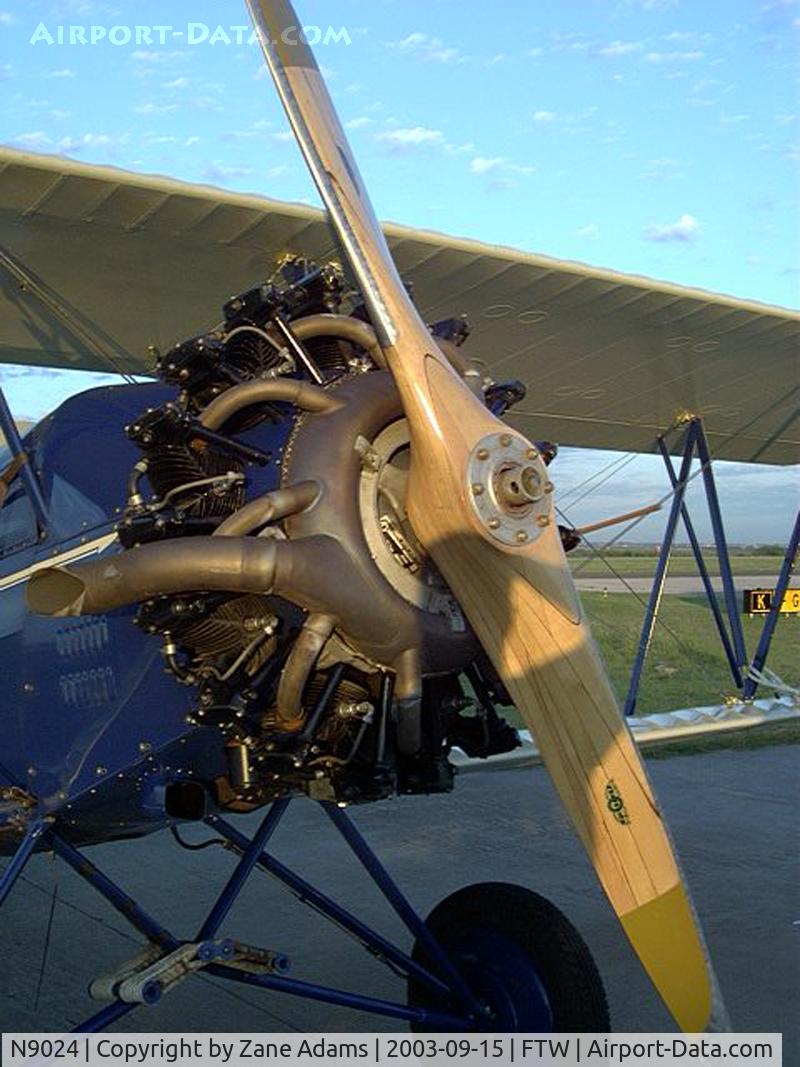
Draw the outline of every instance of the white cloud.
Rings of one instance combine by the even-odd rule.
[[[148,79],[158,75],[172,74],[178,64],[185,60],[190,54],[180,50],[157,50],[136,49],[129,55],[132,62],[132,72],[135,78]]]
[[[44,76],[48,78],[67,79],[71,79],[76,77],[76,72],[69,68],[62,68],[51,71]]]
[[[58,141],[56,146],[59,151],[68,154],[76,154],[85,150],[91,150],[103,147],[109,149],[123,143],[127,140],[127,136],[115,137],[105,134],[86,133],[77,137],[67,136]]]
[[[202,111],[214,111],[219,112],[223,111],[223,107],[219,102],[217,97],[207,94],[205,94],[196,98],[191,101],[193,107]]]
[[[398,41],[390,43],[389,46],[401,53],[412,55],[425,61],[438,62],[447,64],[464,62],[465,58],[457,48],[445,46],[439,38],[417,31]]]
[[[749,120],[750,116],[747,114],[741,114],[727,115],[721,115],[719,122],[724,125],[737,125]]]
[[[502,191],[514,188],[515,184],[514,181],[509,178],[501,178],[499,177],[494,179],[489,183],[488,188],[491,192],[498,191]]]
[[[575,230],[576,236],[591,239],[597,239],[600,234],[600,229],[598,225],[594,223],[589,223]]]
[[[162,83],[162,87],[166,89],[182,89],[187,87],[189,83],[188,78],[184,77],[179,77],[170,81]]]
[[[185,54],[180,50],[172,51],[136,50],[131,53],[131,57],[136,63],[162,65],[170,63]]]
[[[158,105],[151,101],[143,105],[134,106],[133,111],[142,115],[151,115],[167,113],[177,110],[178,106],[177,104]]]
[[[552,43],[552,50],[556,52],[584,52],[588,51],[590,44],[584,33],[578,33],[570,32],[566,33],[560,32],[556,32],[551,35]]]
[[[720,86],[720,80],[716,78],[706,77],[694,82],[689,92],[694,95],[699,95],[709,89],[714,89]]]
[[[471,160],[469,167],[471,172],[480,175],[486,174],[505,165],[509,161],[504,157],[492,157],[490,158],[478,156]]]
[[[641,43],[637,42],[616,40],[610,43],[597,49],[596,55],[608,58],[614,58],[634,53],[640,51],[642,47]]]
[[[661,157],[647,161],[646,169],[638,175],[640,180],[661,181],[676,179],[684,177],[683,164],[679,161],[670,157]]]
[[[646,54],[645,58],[647,62],[657,64],[700,61],[705,58],[705,52],[698,50],[687,51],[674,50],[666,52],[661,52],[653,51]]]
[[[52,142],[49,136],[44,131],[32,131],[21,134],[14,138],[15,143],[26,149],[37,150],[43,149],[50,146]]]
[[[103,149],[110,150],[128,141],[128,134],[118,137],[105,134],[86,133],[78,136],[71,135],[62,137],[56,142],[47,134],[42,131],[34,131],[18,135],[13,142],[24,148],[38,151],[47,150],[69,155],[79,153],[85,150],[92,150]]]
[[[496,175],[505,174],[528,175],[534,173],[536,168],[532,166],[524,166],[514,163],[506,157],[490,157],[476,156],[470,161],[469,168],[472,173],[479,175]],[[503,178],[497,177],[490,184],[489,188],[508,188],[512,184],[508,177]]]
[[[344,128],[348,130],[354,130],[361,129],[372,124],[374,120],[372,118],[365,116],[358,116],[349,120],[344,123]]]
[[[661,39],[668,42],[700,43],[701,42],[707,43],[713,40],[713,34],[705,32],[691,31],[672,31],[663,35]]]
[[[644,233],[645,239],[658,242],[691,242],[695,240],[700,228],[699,224],[696,218],[690,214],[684,212],[675,222],[667,224],[654,224],[647,228]]]
[[[9,12],[0,12],[0,25],[11,25],[16,22],[16,18]]]
[[[270,120],[262,119],[250,124],[246,129],[240,130],[229,130],[224,132],[220,135],[222,140],[230,142],[258,139],[264,139],[271,124]],[[291,141],[291,135],[285,138]]]
[[[677,6],[678,0],[626,0],[629,7],[636,7],[644,11],[665,11]]]
[[[483,65],[488,68],[494,67],[500,65],[504,65],[507,63],[513,62],[512,58],[505,52],[501,52],[495,54],[484,61]]]
[[[376,134],[374,140],[383,146],[391,154],[404,154],[416,151],[441,151],[453,156],[474,155],[477,149],[473,142],[454,143],[448,141],[442,131],[418,125],[414,127],[398,127],[396,118],[390,117],[386,121],[387,129],[383,132]]]
[[[253,174],[253,169],[249,167],[242,167],[228,166],[217,162],[213,162],[206,165],[202,173],[203,178],[216,183],[224,185],[240,178],[249,176]]]
[[[14,100],[22,107],[28,109],[42,109],[51,107],[51,102],[47,99],[32,97],[25,98],[20,94],[15,94]]]
[[[536,110],[533,115],[533,121],[541,123],[550,123],[555,121],[557,117],[556,113],[546,110]]]
[[[162,144],[168,144],[177,143],[179,139],[173,135],[151,135],[145,137],[143,141],[143,145],[148,146]]]
[[[409,128],[399,128],[379,134],[377,140],[384,145],[392,152],[403,153],[429,147],[439,148],[444,147],[446,143],[442,131],[421,126],[416,126]]]

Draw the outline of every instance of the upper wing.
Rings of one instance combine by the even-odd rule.
[[[399,270],[411,283],[426,321],[466,313],[473,327],[467,351],[484,360],[494,378],[520,378],[529,386],[528,398],[509,419],[524,432],[570,445],[646,451],[682,412],[702,414],[714,454],[723,459],[783,463],[800,459],[800,430],[797,415],[800,321],[798,312],[391,224],[383,227]],[[0,244],[113,356],[115,366],[144,373],[153,365],[148,345],[166,347],[210,323],[224,300],[272,272],[276,255],[290,250],[320,259],[340,256],[337,243],[321,210],[56,158],[0,149]],[[7,275],[0,300],[0,361],[109,370],[51,310]]]

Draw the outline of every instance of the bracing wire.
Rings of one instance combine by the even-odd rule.
[[[619,571],[614,566],[604,552],[583,536],[582,541],[593,555],[593,557],[599,559],[608,569],[611,573],[640,604],[644,610],[647,605],[645,600],[633,587],[624,575]],[[656,618],[656,622],[672,637],[681,649],[685,651],[690,648],[676,632],[666,624],[659,614]],[[568,518],[561,509],[557,507],[558,514],[568,522]],[[609,623],[609,627],[618,633],[623,632]],[[581,565],[573,570],[573,576],[579,572]]]
[[[678,491],[684,490],[696,478],[711,468],[727,444],[738,436],[765,414],[772,405],[768,404],[761,412],[751,417],[739,427],[725,435],[719,442],[714,455],[707,438],[708,460],[698,462],[697,469],[689,474],[683,483],[679,482],[668,490],[657,502],[662,506],[672,499]],[[593,556],[601,560],[611,573],[645,609],[647,604],[608,558],[607,551],[624,538],[646,518],[643,514],[627,524],[600,549],[585,537],[581,539]],[[632,453],[613,461],[575,487],[566,494],[567,499],[580,489],[592,482],[596,483],[578,497],[570,501],[570,507],[588,496],[613,476],[621,471],[639,453]],[[660,613],[656,613],[655,624],[669,634],[681,650],[693,654],[693,649],[665,622]],[[577,565],[573,571],[573,576],[578,576],[583,568],[588,565],[590,557],[584,562]],[[570,526],[575,527],[559,507],[558,512]],[[621,632],[605,619],[603,624],[617,632]],[[596,480],[605,474],[601,481]],[[614,468],[610,474],[605,473]]]
[[[119,363],[119,358],[97,339],[92,332],[51,295],[30,271],[9,254],[5,248],[0,247],[0,263],[16,280],[21,290],[30,293],[38,300],[58,319],[66,325],[77,339],[111,367],[112,372],[119,374],[127,384],[135,384],[135,378]]]
[[[39,1004],[43,987],[47,964],[49,957],[52,936],[54,916],[58,899],[58,882],[54,877],[53,886],[43,948],[41,957],[33,1008],[35,1014],[38,1010]]]
[[[52,925],[52,917],[57,907],[70,911],[111,932],[131,944],[141,946],[141,941],[128,932],[72,902],[54,894],[51,900],[51,919],[48,926]],[[212,986],[216,994],[222,992],[227,996],[245,1005],[249,1008],[258,1010],[288,1031],[304,1032],[287,1019],[243,996],[227,984],[223,985],[211,977],[200,972],[194,977]],[[38,892],[45,894],[47,890],[25,874],[20,874],[19,880]]]
[[[570,500],[570,506],[574,506],[581,500],[590,495],[603,484],[615,476],[640,454],[631,451],[614,460],[564,493],[562,499]],[[602,479],[588,488],[575,499],[570,499],[582,489],[598,478]]]

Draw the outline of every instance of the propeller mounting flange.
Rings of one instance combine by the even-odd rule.
[[[481,526],[491,538],[507,546],[521,546],[533,542],[551,522],[553,484],[548,479],[546,466],[538,449],[519,435],[510,432],[490,434],[481,439],[472,450],[467,466],[468,495]]]

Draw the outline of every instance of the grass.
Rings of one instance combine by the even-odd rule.
[[[717,705],[738,692],[733,683],[712,617],[704,597],[669,595],[663,598],[660,618],[666,626],[657,624],[642,679],[636,713],[640,715],[704,705]],[[582,593],[581,599],[620,702],[625,700],[645,608],[631,594]],[[645,747],[646,757],[655,759],[722,749],[751,749],[778,744],[800,743],[800,720],[791,720],[754,727],[661,742]],[[773,638],[768,665],[789,684],[800,686],[800,616],[781,616]],[[763,619],[741,617],[747,652],[751,657],[759,640]],[[522,718],[509,708],[502,713],[519,726]],[[756,696],[768,696],[770,691],[760,688]]]
[[[768,578],[776,578],[783,560],[779,557],[752,555],[732,555],[731,560],[734,575],[751,576],[762,575]],[[611,554],[609,558],[615,570],[626,577],[649,577],[653,575],[656,563],[656,557],[636,556],[619,556]],[[571,566],[576,576],[588,578],[601,577],[612,577],[612,572],[602,559],[592,556],[580,556],[573,554],[569,557]],[[677,577],[693,576],[697,574],[697,568],[693,557],[675,553],[671,559],[668,574]],[[719,575],[717,556],[713,553],[704,556],[710,574]]]
[[[704,597],[668,595],[662,599],[662,607],[643,675],[637,711],[641,714],[719,703],[736,692],[710,611]],[[593,631],[620,699],[625,697],[638,642],[644,606],[630,594],[582,593],[582,600]],[[789,684],[800,685],[800,616],[786,616],[779,619],[767,664]],[[741,616],[747,652],[753,655],[764,619]]]
[[[645,663],[636,711],[637,715],[674,711],[678,708],[720,704],[727,698],[738,696],[710,610],[703,596],[668,595],[664,597],[650,650]],[[625,699],[639,641],[644,607],[631,593],[581,593],[581,599],[614,688],[622,704]],[[800,616],[783,616],[775,629],[767,665],[790,685],[800,685]],[[764,619],[743,616],[741,622],[748,654],[753,656]],[[523,721],[509,708],[503,713],[518,726]],[[755,737],[763,728],[759,727],[743,732],[742,736]],[[755,696],[770,696],[762,686]],[[733,743],[715,747],[735,747]]]

